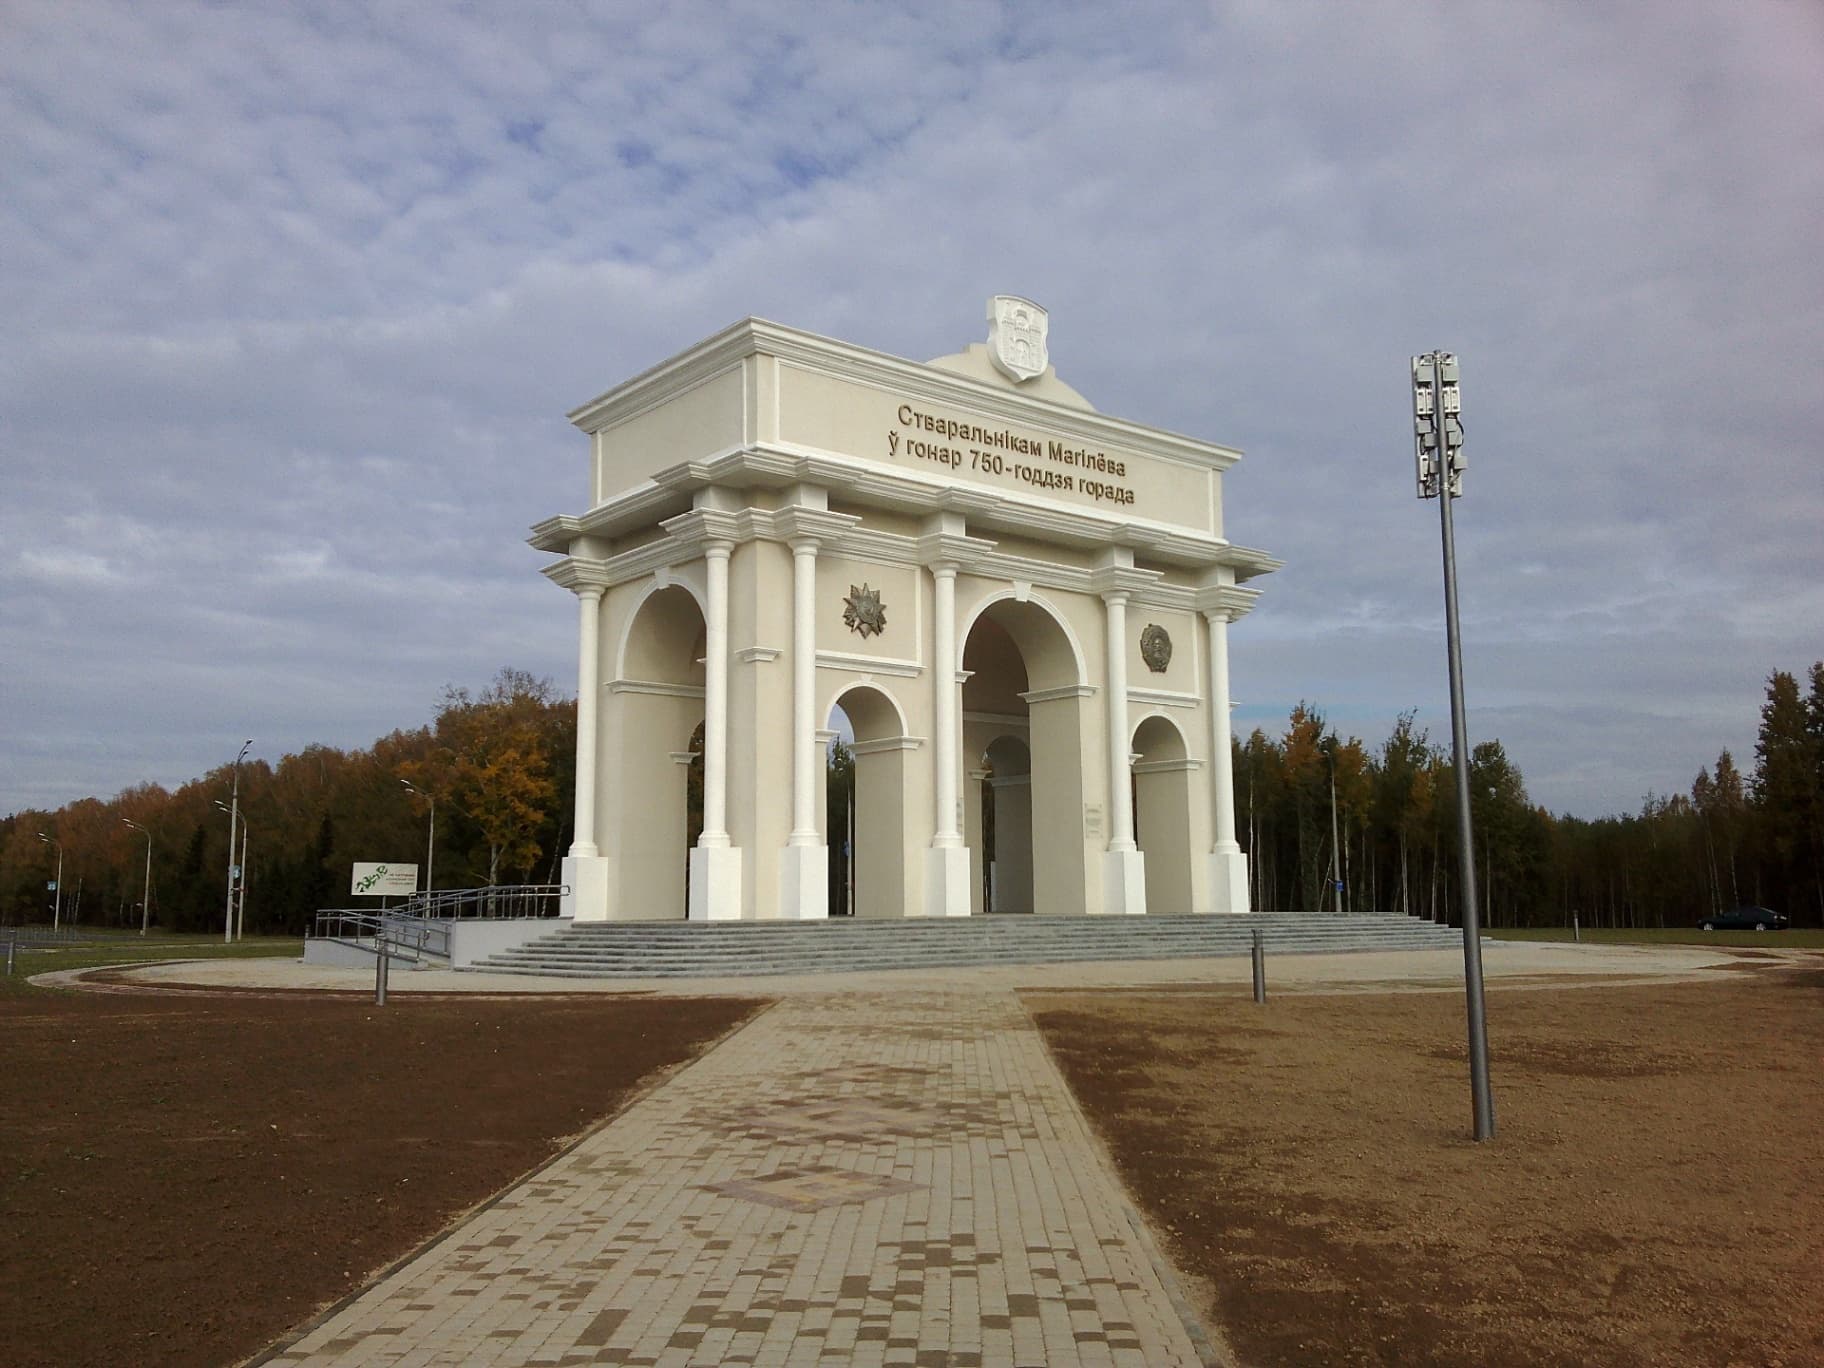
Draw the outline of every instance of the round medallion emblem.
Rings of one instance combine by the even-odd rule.
[[[1156,624],[1148,624],[1143,630],[1140,637],[1140,652],[1143,660],[1152,672],[1161,673],[1167,671],[1172,655],[1172,641],[1166,629]]]

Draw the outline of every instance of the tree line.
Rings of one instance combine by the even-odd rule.
[[[1752,770],[1745,775],[1728,749],[1695,776],[1689,794],[1646,795],[1639,812],[1590,820],[1550,813],[1529,800],[1522,775],[1497,739],[1473,745],[1468,771],[1478,895],[1484,925],[1563,925],[1576,915],[1584,925],[1634,927],[1689,925],[1709,913],[1746,903],[1786,912],[1796,924],[1824,925],[1824,661],[1811,666],[1805,691],[1792,673],[1776,670],[1768,678]],[[1461,925],[1462,904],[1455,780],[1450,754],[1404,713],[1378,748],[1337,736],[1316,707],[1300,703],[1280,737],[1258,729],[1235,745],[1234,767],[1240,840],[1249,852],[1254,906],[1275,909],[1395,910]]]
[[[575,707],[546,680],[507,668],[482,692],[446,688],[431,725],[387,735],[363,751],[312,746],[276,764],[255,760],[239,768],[240,807],[248,825],[247,930],[301,934],[318,908],[347,905],[350,865],[375,860],[424,862],[435,801],[435,886],[445,888],[558,880],[574,784]],[[1474,745],[1468,768],[1480,903],[1485,924],[1637,926],[1682,925],[1740,902],[1773,907],[1800,924],[1824,925],[1824,662],[1816,663],[1803,690],[1794,674],[1776,670],[1768,680],[1753,765],[1745,774],[1727,749],[1695,776],[1689,794],[1647,795],[1638,813],[1589,820],[1550,813],[1530,801],[1521,772],[1496,739]],[[1233,748],[1238,836],[1249,853],[1253,906],[1278,910],[1394,910],[1460,925],[1462,910],[1451,758],[1407,712],[1378,746],[1339,736],[1316,706],[1300,703],[1279,736],[1257,729]],[[56,853],[39,832],[62,844],[64,920],[81,926],[139,926],[147,839],[127,821],[151,833],[150,922],[168,931],[219,929],[227,890],[229,764],[170,792],[156,784],[0,819],[0,924],[49,921]],[[836,746],[830,810],[838,812],[849,780],[846,750]]]
[[[567,834],[574,771],[575,707],[546,680],[506,668],[480,693],[447,687],[430,725],[382,737],[367,748],[347,751],[315,744],[272,765],[256,758],[238,767],[239,812],[246,826],[246,932],[302,935],[318,908],[350,906],[350,866],[361,861],[417,862],[422,885],[431,848],[431,803],[435,803],[434,879],[437,888],[556,881]],[[0,820],[0,924],[50,922],[57,850],[37,837],[41,831],[62,845],[64,922],[80,926],[140,926],[148,839],[128,821],[151,834],[150,924],[171,931],[219,930],[224,922],[229,866],[229,804],[236,775],[227,764],[172,791],[150,783],[127,789],[110,801],[85,798],[53,812],[27,810]]]

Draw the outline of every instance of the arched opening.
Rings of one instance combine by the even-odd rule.
[[[827,807],[832,870],[831,909],[860,917],[896,917],[905,915],[912,892],[908,884],[907,833],[911,771],[910,753],[920,743],[906,735],[903,716],[891,697],[876,687],[858,684],[843,691],[832,705],[828,728],[853,735],[846,783],[836,773],[830,776],[830,800]]]
[[[1171,720],[1160,714],[1144,718],[1134,731],[1130,750],[1137,756],[1133,764],[1134,813],[1136,842],[1145,855],[1145,889],[1149,913],[1189,913],[1193,906],[1192,872],[1193,868],[1191,777],[1196,762],[1189,758],[1183,735]]]
[[[1023,737],[1003,735],[991,742],[984,755],[982,840],[980,846],[986,877],[984,892],[985,910],[992,913],[1030,913],[1034,910],[1033,883],[1031,752]]]
[[[1100,807],[1085,804],[1086,744],[1093,744],[1094,728],[1085,726],[1085,694],[1078,652],[1057,617],[1039,602],[1002,598],[984,606],[969,625],[962,653],[962,709],[964,754],[976,761],[967,770],[981,781],[965,786],[964,835],[980,862],[971,911],[1084,913],[1091,843],[1100,840]],[[1090,833],[1086,824],[1093,815],[1098,829]]]
[[[705,620],[695,597],[678,584],[654,590],[637,604],[618,651],[615,675],[609,683],[604,734],[608,800],[615,805],[616,865],[619,886],[618,915],[629,920],[683,916],[688,906],[688,849],[702,829]]]

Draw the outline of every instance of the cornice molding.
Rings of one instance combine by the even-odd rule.
[[[1072,698],[1092,698],[1098,691],[1097,686],[1082,684],[1061,686],[1049,689],[1024,692],[1018,696],[1031,705]]]

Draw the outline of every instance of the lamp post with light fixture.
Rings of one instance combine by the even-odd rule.
[[[408,780],[401,778],[400,782],[405,789],[417,796],[425,798],[429,806],[429,818],[427,842],[426,870],[424,888],[427,900],[434,886],[433,880],[434,872],[435,796],[427,791],[418,789]]]
[[[148,828],[130,819],[122,818],[123,823],[145,835],[147,842],[144,881],[142,889],[142,925],[139,933],[143,938],[147,933],[149,922],[149,889],[152,852],[152,835]]]
[[[1489,1079],[1484,994],[1470,800],[1469,755],[1462,676],[1452,504],[1461,494],[1465,466],[1458,360],[1454,354],[1436,351],[1412,358],[1411,367],[1418,497],[1439,499],[1454,767],[1458,814],[1468,1029],[1474,1137],[1478,1141],[1492,1138],[1496,1127]]]
[[[63,862],[63,849],[60,842],[40,831],[37,835],[39,840],[55,848],[57,855],[57,865],[54,886],[54,908],[53,931],[60,929]]]
[[[228,847],[228,872],[225,914],[224,943],[233,943],[235,928],[236,875],[237,871],[235,843],[239,821],[238,806],[238,772],[248,750],[252,744],[252,738],[244,742],[234,762],[231,802],[227,809],[231,820]]]

